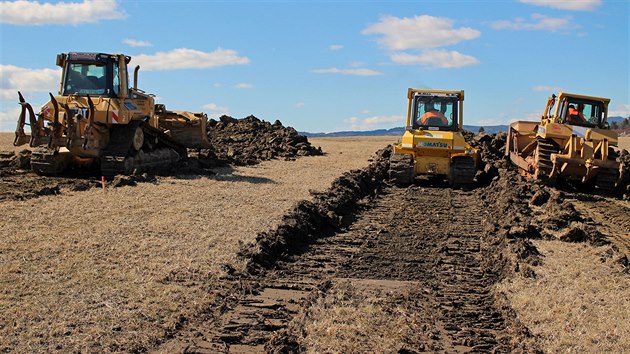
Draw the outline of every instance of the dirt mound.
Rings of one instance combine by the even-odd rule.
[[[262,161],[278,158],[293,159],[299,156],[323,155],[321,148],[316,148],[311,145],[306,136],[300,135],[293,127],[284,127],[280,121],[276,120],[273,124],[259,119],[252,115],[242,119],[236,119],[225,115],[220,117],[218,121],[210,119],[208,125],[208,138],[217,157],[236,165],[249,165],[256,164]]]
[[[589,242],[595,245],[601,245],[609,243],[604,236],[597,228],[592,220],[581,215],[572,203],[565,200],[564,193],[543,185],[532,183],[510,170],[501,169],[499,178],[492,182],[488,188],[479,191],[482,199],[486,200],[488,208],[496,211],[490,221],[493,230],[509,243],[522,242],[517,240],[526,240],[543,238],[550,239],[557,239],[570,242]],[[532,263],[530,257],[525,257],[528,263]],[[516,255],[523,254],[517,250]],[[518,248],[522,245],[514,246]]]
[[[620,192],[625,200],[630,200],[630,152],[624,149],[622,149],[620,153],[620,160],[623,165],[621,175],[622,173],[622,178],[619,187]]]
[[[507,138],[507,134],[503,132],[495,134],[480,133],[476,135],[470,131],[464,130],[463,133],[465,139],[473,148],[478,149],[480,158],[476,175],[477,183],[481,185],[487,185],[491,182],[493,178],[499,175],[499,169],[503,168],[507,168],[508,164],[504,157],[505,146]]]

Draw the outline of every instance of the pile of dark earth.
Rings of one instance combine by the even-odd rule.
[[[306,136],[300,135],[293,127],[284,127],[280,121],[276,120],[273,124],[259,119],[252,115],[242,119],[236,119],[225,115],[220,117],[218,121],[210,119],[208,123],[208,138],[210,142],[212,151],[218,159],[236,165],[253,165],[265,160],[278,159],[293,160],[299,156],[310,156],[323,155],[321,148],[312,146]]]
[[[622,177],[619,188],[623,194],[624,200],[630,200],[630,152],[624,149],[622,149],[619,154],[620,155],[620,159],[623,164]]]

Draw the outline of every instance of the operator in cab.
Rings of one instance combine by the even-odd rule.
[[[430,102],[425,105],[425,112],[420,118],[420,124],[424,126],[431,125],[446,126],[448,125],[448,121],[442,112],[436,109],[433,102]]]

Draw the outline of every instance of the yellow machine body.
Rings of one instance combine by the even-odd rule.
[[[406,124],[406,129],[399,143],[395,145],[391,162],[394,169],[390,169],[390,177],[399,184],[408,184],[417,176],[422,175],[432,175],[444,177],[454,185],[469,185],[473,183],[478,156],[478,152],[466,142],[462,133],[464,91],[434,90],[408,88],[408,102]],[[430,111],[436,112],[431,118],[442,117],[432,122],[430,118],[423,122],[423,117]]]
[[[173,154],[166,153],[164,149],[171,149],[182,158],[187,157],[186,148],[209,148],[206,132],[207,115],[201,113],[167,111],[163,105],[155,105],[154,97],[137,88],[139,65],[134,70],[134,85],[130,87],[127,66],[132,58],[122,54],[86,53],[69,52],[58,55],[56,64],[63,69],[58,96],[50,95],[50,100],[36,113],[19,92],[21,109],[14,144],[18,146],[26,144],[37,149],[32,160],[33,171],[43,174],[58,174],[71,162],[95,162],[106,159],[118,161],[118,170],[109,164],[113,173],[126,173],[152,167],[167,165],[176,159]],[[24,127],[30,125],[30,133],[26,133]],[[129,158],[124,167],[120,162]]]
[[[609,99],[600,97],[560,92],[557,96],[553,95],[549,98],[539,122],[518,121],[510,125],[506,150],[506,156],[517,166],[522,174],[553,185],[558,177],[569,180],[576,180],[586,183],[593,181],[602,189],[613,189],[620,178],[621,165],[613,148],[619,143],[617,133],[609,129],[607,119]]]

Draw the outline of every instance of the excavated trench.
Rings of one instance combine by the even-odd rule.
[[[513,252],[507,238],[496,230],[501,227],[494,215],[503,207],[487,201],[484,192],[501,188],[497,184],[472,192],[417,185],[403,189],[384,184],[389,151],[384,149],[367,169],[348,173],[335,181],[330,189],[310,202],[299,203],[276,230],[260,234],[256,244],[242,249],[242,256],[250,260],[249,273],[235,277],[240,294],[232,297],[205,322],[192,321],[156,351],[165,352],[290,352],[306,350],[304,340],[310,308],[327,297],[330,289],[345,284],[371,292],[386,293],[389,304],[413,314],[415,320],[407,328],[409,334],[398,343],[398,352],[437,351],[509,352],[514,351],[538,351],[535,341],[497,297],[491,287],[506,276],[511,276],[518,260],[525,259],[536,249],[520,254]],[[352,351],[369,351],[373,348],[357,346]],[[514,250],[529,249],[524,245]]]
[[[192,320],[154,351],[161,352],[269,352],[336,351],[373,352],[375,343],[362,340],[381,329],[374,326],[358,333],[359,323],[346,323],[342,333],[326,334],[333,347],[313,347],[313,326],[322,319],[322,306],[325,312],[353,301],[356,307],[371,301],[378,305],[383,316],[392,313],[410,319],[396,324],[395,333],[406,333],[396,340],[396,347],[385,350],[406,353],[430,351],[465,352],[540,352],[538,340],[520,323],[502,295],[492,289],[502,279],[515,276],[536,277],[532,266],[545,261],[530,240],[544,238],[603,245],[610,242],[596,228],[593,220],[577,211],[565,193],[526,180],[497,163],[496,170],[485,168],[493,176],[486,186],[472,191],[462,191],[419,184],[406,188],[392,187],[385,182],[389,150],[381,150],[369,168],[347,173],[335,181],[329,190],[297,204],[276,229],[259,234],[256,244],[243,247],[240,255],[249,261],[248,274],[234,274],[230,276],[233,288],[222,304],[203,320]],[[621,265],[627,266],[627,258],[612,247],[611,251]],[[351,320],[343,316],[333,319],[328,331],[337,323]],[[349,347],[342,347],[343,336],[352,338]],[[385,321],[381,327],[393,325]]]

